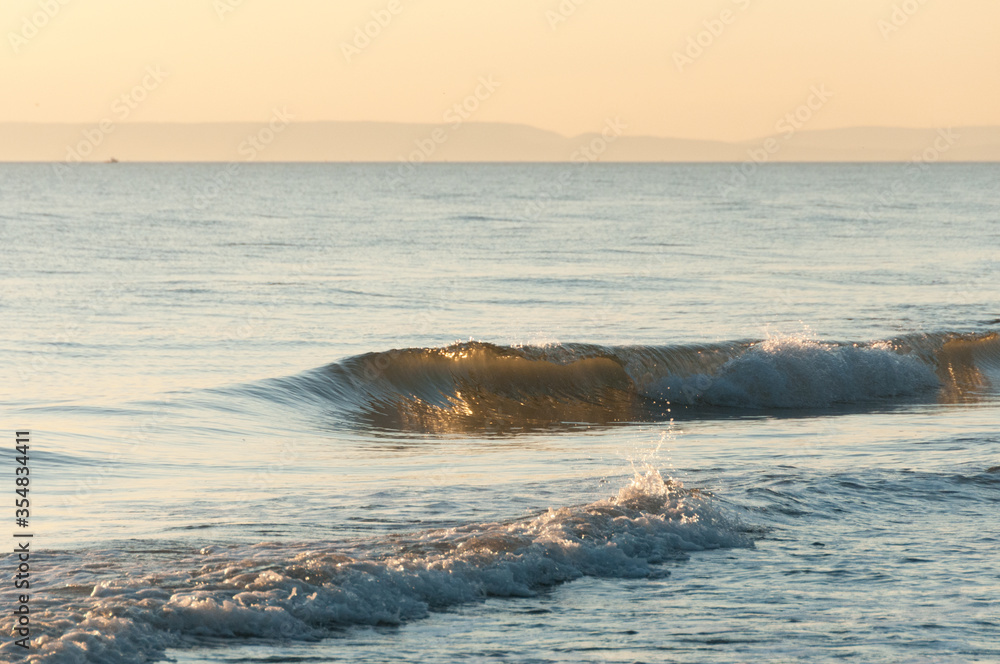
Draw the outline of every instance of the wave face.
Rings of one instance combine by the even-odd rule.
[[[646,395],[690,405],[707,405],[740,408],[822,408],[837,404],[856,404],[926,393],[940,385],[931,366],[911,354],[899,354],[886,342],[865,347],[831,345],[793,339],[774,339],[755,344],[725,363],[715,373],[692,376],[667,376],[644,391]]]
[[[822,409],[845,405],[862,407],[918,399],[952,402],[975,400],[993,392],[987,372],[1000,366],[1000,340],[996,333],[966,334],[940,333],[865,343],[825,343],[797,337],[778,337],[765,340],[677,346],[603,346],[584,344],[560,344],[549,346],[501,346],[480,342],[459,343],[445,348],[412,348],[360,355],[311,372],[245,388],[260,397],[295,405],[308,400],[368,427],[419,432],[501,432],[620,422],[657,421],[686,416],[709,417],[723,413],[786,409]]]
[[[36,662],[97,662],[111,664],[162,654],[163,649],[236,638],[315,640],[352,625],[398,625],[453,606],[492,597],[526,597],[548,587],[582,577],[639,578],[668,575],[657,563],[685,558],[692,552],[710,549],[753,546],[752,530],[722,509],[714,497],[663,478],[654,468],[637,475],[613,497],[586,505],[551,509],[534,517],[508,522],[482,523],[342,546],[261,544],[251,547],[210,547],[197,552],[148,551],[162,562],[170,554],[168,570],[154,575],[124,568],[141,552],[106,551],[71,560],[68,553],[53,557],[52,567],[65,567],[78,584],[61,590],[59,603],[51,603],[32,617],[45,633],[36,638]]]

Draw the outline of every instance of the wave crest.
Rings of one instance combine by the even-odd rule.
[[[828,343],[794,337],[681,346],[603,346],[584,344],[558,344],[550,346],[502,346],[479,342],[460,343],[443,348],[411,348],[361,355],[300,375],[243,387],[243,391],[297,407],[306,402],[318,405],[324,413],[369,428],[436,433],[504,433],[587,424],[664,420],[688,416],[705,417],[747,409],[821,409],[843,405],[866,406],[909,399],[936,399],[947,402],[974,400],[993,393],[988,373],[1000,366],[1000,341],[997,334],[964,334],[943,333],[864,343]]]
[[[342,546],[262,544],[248,549],[210,548],[170,560],[166,571],[154,575],[122,566],[134,565],[135,556],[115,551],[90,553],[70,562],[75,580],[99,568],[90,596],[57,588],[49,595],[62,598],[32,615],[45,633],[36,637],[35,662],[96,662],[112,664],[160,654],[167,648],[188,646],[219,638],[316,639],[331,635],[335,629],[357,625],[400,624],[426,616],[430,612],[490,597],[531,597],[541,589],[582,577],[640,578],[670,574],[656,564],[686,558],[692,551],[754,545],[748,529],[709,498],[651,470],[636,478],[615,497],[580,506],[554,508],[532,517],[506,522],[476,524]],[[113,570],[114,580],[99,580]],[[5,628],[12,624],[9,616],[0,625]]]

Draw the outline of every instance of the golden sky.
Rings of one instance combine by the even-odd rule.
[[[441,0],[4,0],[0,15],[4,38],[0,59],[0,122],[95,122],[110,116],[117,121],[267,121],[276,107],[286,109],[296,121],[355,120],[440,123],[457,102],[472,121],[524,123],[568,135],[600,130],[608,118],[621,118],[631,134],[739,141],[773,133],[785,114],[811,102],[810,129],[872,125],[914,127],[1000,125],[1000,2],[992,0]]]

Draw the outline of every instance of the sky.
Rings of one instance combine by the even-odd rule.
[[[774,133],[784,116],[810,104],[809,129],[861,126],[930,127],[1000,125],[1000,1],[984,0],[502,0],[5,0],[0,13],[3,44],[0,48],[0,122],[95,122],[110,115],[123,122],[262,122],[280,107],[296,121],[381,121],[441,123],[457,103],[470,121],[523,123],[569,136],[599,130],[610,117],[628,123],[630,134],[737,141]]]

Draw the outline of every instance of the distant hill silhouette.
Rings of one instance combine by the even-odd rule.
[[[290,124],[215,123],[46,124],[0,123],[0,161],[224,161],[329,161],[333,162],[464,161],[560,161],[681,162],[909,161],[920,156],[929,161],[1000,161],[1000,127],[961,127],[949,129],[921,129],[870,127],[795,132],[736,143],[630,135],[609,125],[601,132],[569,137],[524,125],[499,123],[429,124],[359,122],[294,122]]]

